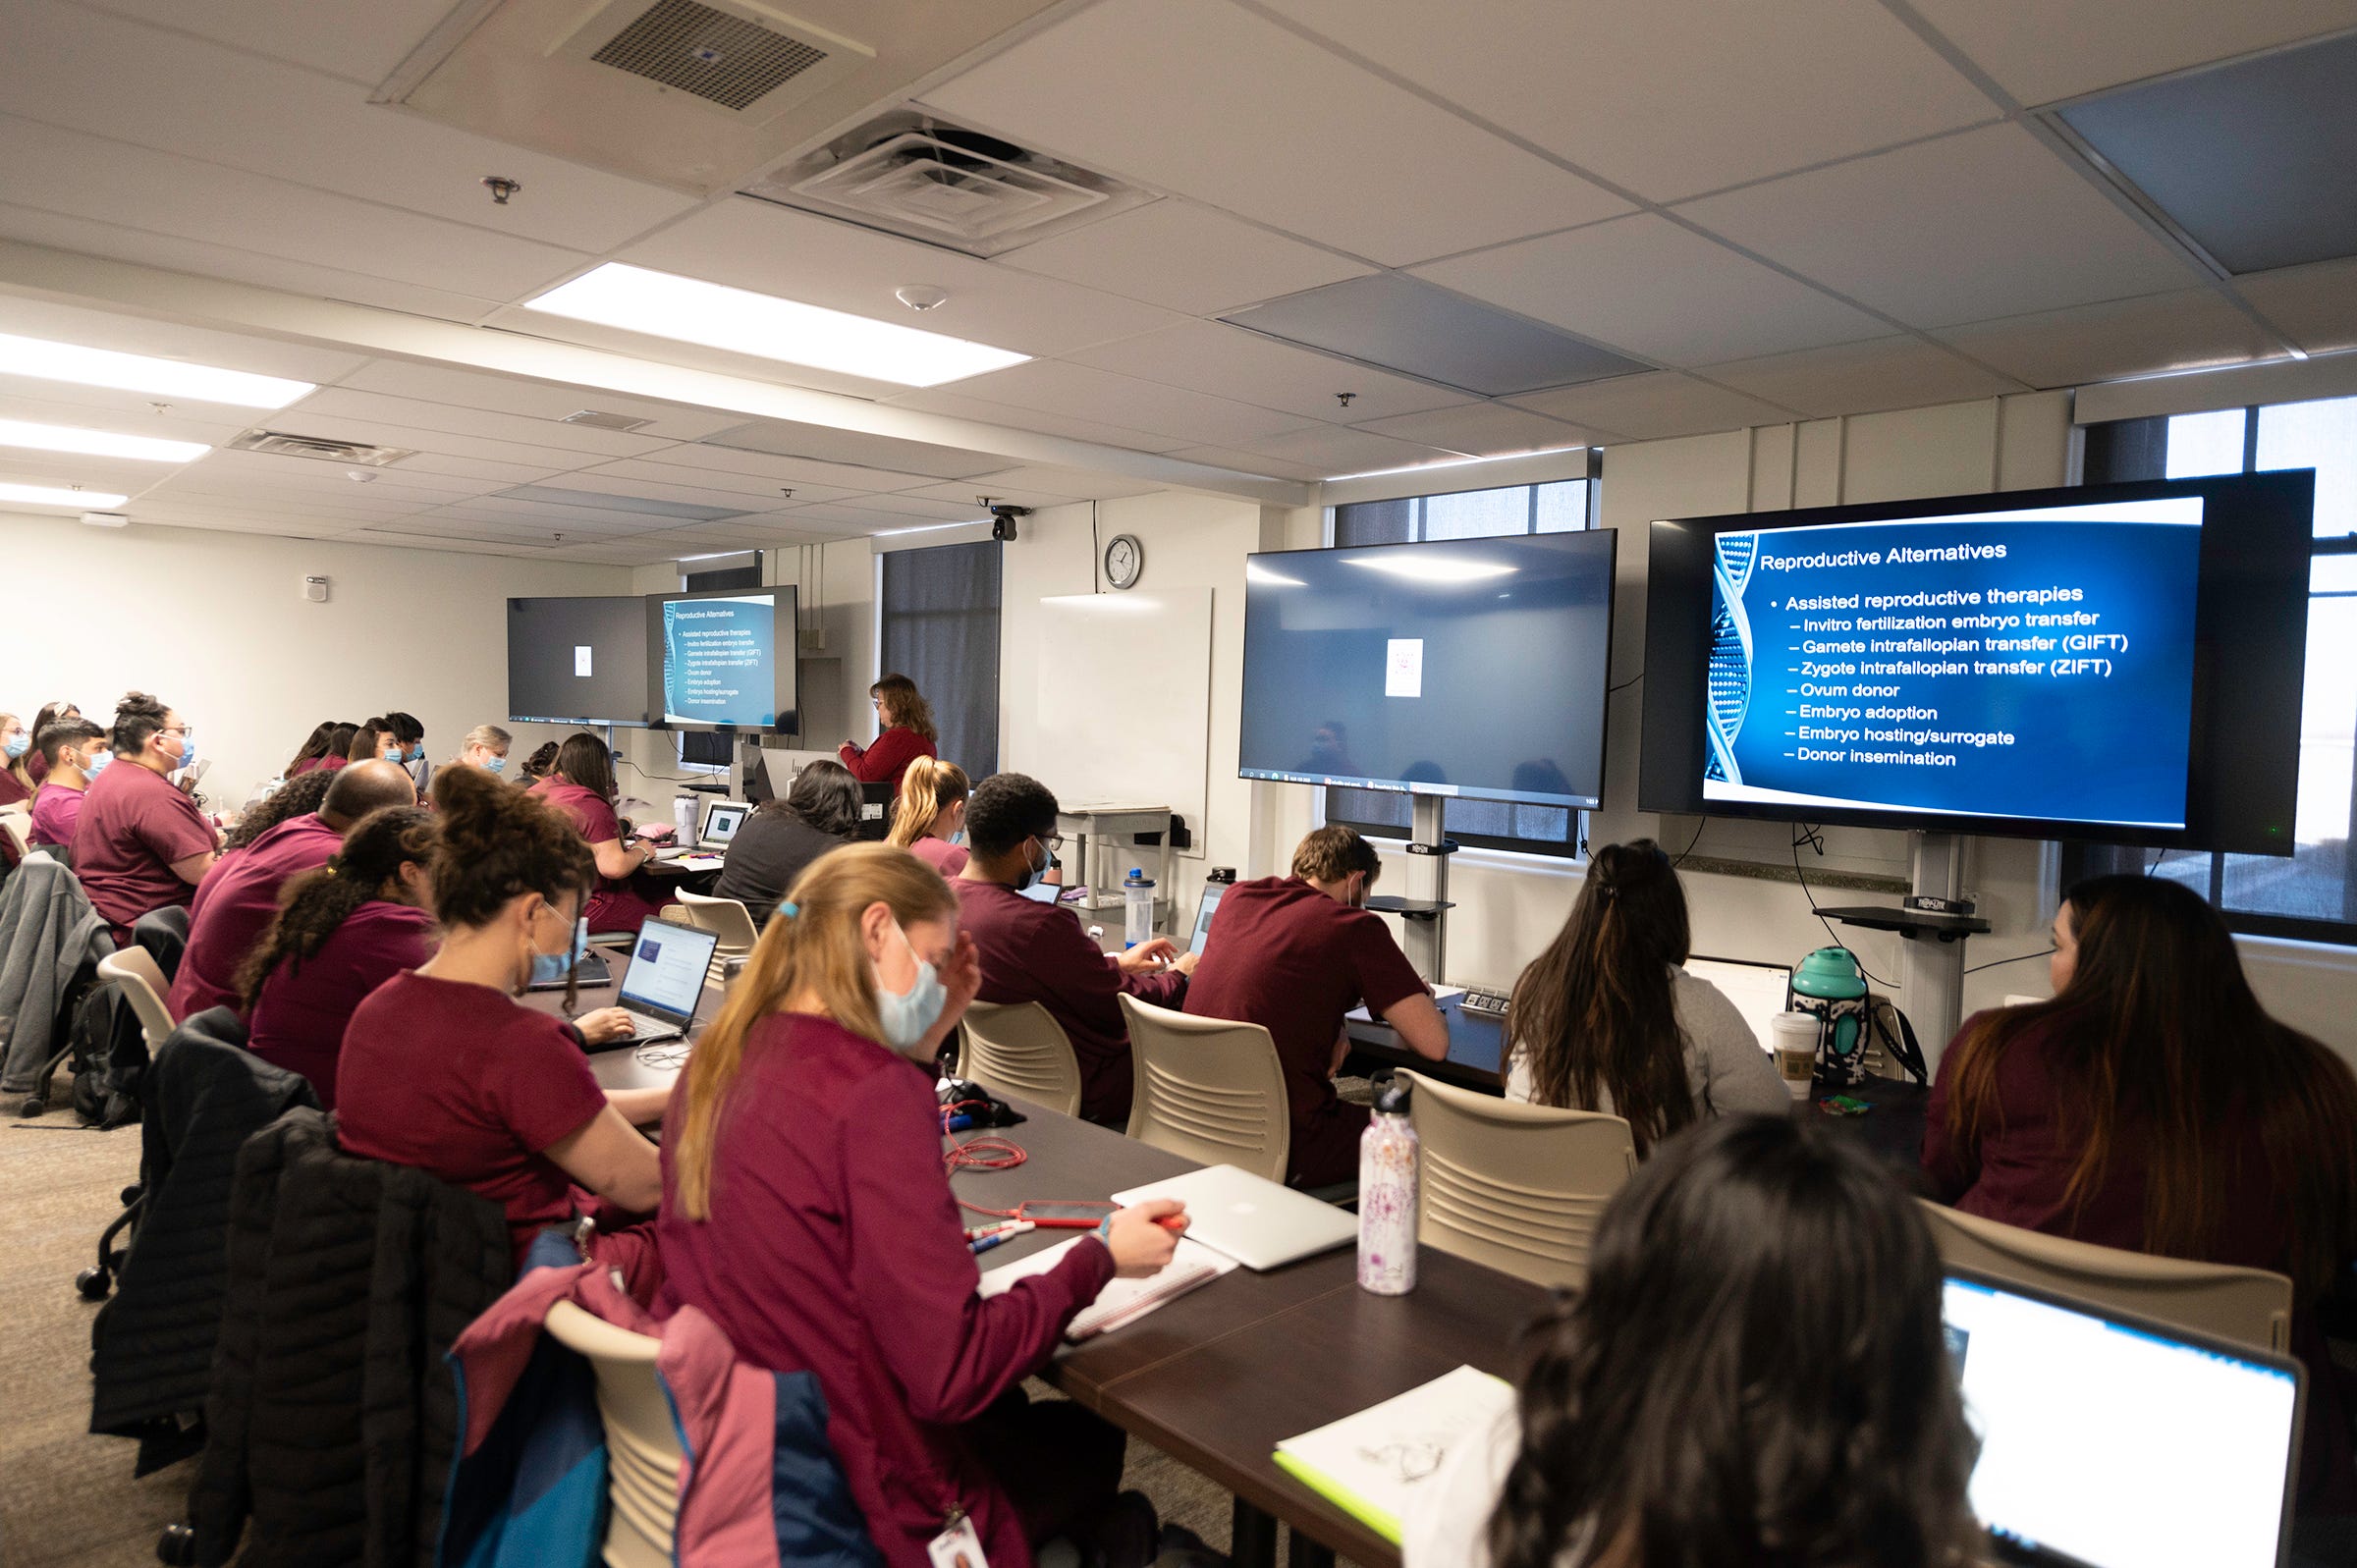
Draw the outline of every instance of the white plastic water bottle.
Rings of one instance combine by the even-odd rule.
[[[676,829],[675,842],[683,847],[692,848],[697,842],[695,828],[698,814],[699,799],[691,795],[675,796],[673,809]]]
[[[1361,1140],[1359,1167],[1357,1282],[1362,1289],[1379,1295],[1403,1295],[1416,1284],[1419,1141],[1409,1118],[1410,1086],[1395,1078],[1378,1090],[1372,1118]]]
[[[1142,868],[1133,867],[1123,885],[1125,903],[1125,946],[1135,946],[1152,939],[1153,932],[1155,883],[1143,875]]]

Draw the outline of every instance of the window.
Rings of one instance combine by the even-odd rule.
[[[1339,506],[1331,510],[1332,544],[1338,547],[1575,531],[1591,527],[1597,489],[1592,455],[1589,478]],[[1584,814],[1568,809],[1471,799],[1451,799],[1445,806],[1445,832],[1463,844],[1566,857],[1576,856],[1584,836]],[[1406,793],[1330,787],[1326,792],[1326,818],[1375,838],[1405,838],[1409,830],[1411,803]]]
[[[2350,832],[2357,801],[2353,742],[2357,742],[2357,397],[2117,422],[2089,429],[2089,479],[2179,478],[2276,469],[2315,468],[2317,484],[2294,855],[2279,857],[2175,851],[2145,857],[2155,875],[2169,877],[2203,892],[2237,931],[2357,946],[2357,850]]]
[[[887,552],[880,562],[879,673],[907,675],[930,704],[939,732],[938,753],[978,780],[998,771],[1002,556],[999,542],[978,542]]]

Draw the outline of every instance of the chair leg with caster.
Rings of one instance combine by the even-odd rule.
[[[166,1526],[159,1537],[155,1547],[157,1560],[174,1568],[192,1568],[196,1561],[196,1542],[192,1528],[184,1522]]]

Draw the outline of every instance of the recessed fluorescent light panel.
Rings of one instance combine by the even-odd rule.
[[[524,303],[529,310],[789,363],[913,387],[930,387],[1025,362],[1030,356],[955,338],[718,284],[610,262]]]
[[[151,461],[187,463],[212,450],[202,443],[125,435],[91,429],[0,419],[0,447],[8,447]]]
[[[65,488],[0,482],[0,503],[64,509],[79,512],[89,510],[102,511],[123,505],[129,499],[125,495]]]
[[[143,355],[0,334],[0,375],[13,375],[242,406],[280,408],[316,390],[315,384]]]
[[[891,537],[955,528],[974,526],[989,522],[989,517],[958,521],[891,528],[874,532],[871,537]]]

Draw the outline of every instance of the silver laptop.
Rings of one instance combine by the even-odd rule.
[[[684,1037],[693,1021],[702,999],[709,965],[719,943],[718,934],[651,918],[643,923],[632,946],[616,1003],[630,1016],[634,1033],[613,1044],[617,1047],[642,1045]]]
[[[1331,1205],[1233,1166],[1216,1165],[1111,1195],[1116,1203],[1125,1207],[1156,1197],[1183,1201],[1189,1221],[1188,1236],[1257,1271],[1268,1270],[1355,1241],[1357,1217]]]
[[[714,800],[707,804],[698,834],[698,847],[707,852],[724,852],[753,809],[748,802],[729,800]]]

